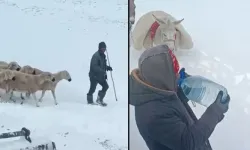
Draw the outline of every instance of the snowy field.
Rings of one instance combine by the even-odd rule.
[[[30,65],[39,69],[49,71],[54,73],[61,70],[68,70],[72,78],[72,82],[64,81],[60,82],[56,90],[56,94],[59,105],[55,106],[53,100],[51,93],[47,92],[40,107],[35,107],[35,102],[31,99],[27,99],[23,105],[20,105],[20,99],[15,103],[0,103],[0,133],[15,131],[25,127],[31,130],[31,137],[35,144],[45,142],[50,140],[55,142],[58,150],[128,150],[128,118],[127,105],[128,101],[127,90],[128,85],[127,74],[128,69],[127,18],[127,0],[21,0],[0,0],[0,38],[1,60],[6,61],[16,61],[22,65]],[[109,89],[104,101],[108,103],[108,107],[92,106],[86,104],[86,97],[89,87],[89,80],[88,75],[90,60],[93,53],[97,51],[98,45],[102,40],[106,42],[111,65],[113,68],[113,75],[117,91],[118,101],[115,100],[112,82],[108,72],[108,77]],[[18,138],[11,140],[0,140],[0,150],[13,150],[33,145]],[[102,87],[98,86],[94,98],[96,98],[96,93]],[[41,97],[39,91],[36,97]],[[19,97],[18,92],[15,96]]]
[[[249,141],[250,137],[250,96],[249,92],[250,88],[250,68],[248,67],[250,54],[249,50],[250,28],[250,21],[248,21],[249,15],[250,2],[245,0],[238,1],[234,0],[226,1],[207,0],[203,1],[193,0],[186,1],[182,0],[136,0],[136,18],[139,19],[139,17],[151,10],[163,10],[172,15],[178,19],[184,18],[183,25],[187,31],[191,34],[194,42],[194,47],[191,51],[183,50],[177,53],[177,55],[182,67],[185,67],[188,73],[202,75],[219,83],[227,87],[231,97],[230,107],[223,121],[217,125],[210,139],[211,144],[214,150],[250,150],[250,145]],[[147,148],[139,133],[135,123],[133,106],[130,106],[130,150],[147,150]],[[141,53],[130,48],[130,66],[131,70],[137,66],[137,60],[140,54]],[[191,106],[198,118],[205,111],[205,107],[199,106],[195,107]]]

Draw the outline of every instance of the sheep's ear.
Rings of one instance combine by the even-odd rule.
[[[153,13],[152,15],[155,20],[156,21],[160,24],[165,24],[165,21],[161,18],[156,17]]]
[[[178,20],[173,22],[174,25],[178,25],[179,24],[184,20],[184,18],[180,20]]]

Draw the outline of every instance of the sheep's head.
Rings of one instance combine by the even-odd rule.
[[[21,70],[21,66],[19,64],[18,67],[17,66],[16,71],[20,71]]]
[[[70,82],[72,81],[72,79],[68,71],[66,70],[64,70],[60,72],[60,74],[62,78],[63,79],[64,79]]]
[[[35,75],[39,75],[39,74],[34,67],[33,70],[32,74]]]
[[[21,67],[19,65],[17,69],[16,70],[16,71],[20,71]]]
[[[175,44],[177,32],[177,26],[181,24],[181,23],[184,19],[184,18],[180,20],[174,21],[173,21],[166,17],[158,17],[153,14],[152,15],[154,19],[159,25],[160,32],[156,33],[155,38],[156,41],[160,40],[162,44],[166,44],[171,50],[177,50],[174,48],[176,48]]]
[[[33,73],[34,75],[38,75],[44,72],[37,68],[34,68],[34,72]]]
[[[14,82],[15,78],[16,80],[14,72],[10,70],[2,70],[0,73],[0,77],[2,81],[5,80],[13,80]]]
[[[24,73],[30,74],[34,74],[34,70],[35,72],[34,68],[28,65],[24,66],[23,66],[20,71]]]
[[[8,66],[8,69],[13,70],[20,71],[21,68],[20,65],[19,66],[17,62],[10,62]]]
[[[10,70],[6,70],[5,72],[6,80],[12,79],[10,80],[15,80],[15,76],[14,72]]]

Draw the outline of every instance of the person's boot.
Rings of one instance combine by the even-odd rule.
[[[107,103],[104,103],[103,100],[104,96],[105,98],[106,93],[100,92],[99,90],[98,95],[96,102],[97,103],[102,106],[107,106]]]
[[[87,100],[88,104],[94,104],[93,100],[93,96],[91,95],[87,95]]]

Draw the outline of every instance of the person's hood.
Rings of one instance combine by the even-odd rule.
[[[176,97],[177,83],[177,78],[176,74],[174,70],[173,62],[167,46],[165,45],[160,45],[155,47],[154,47],[143,52],[139,59],[138,65],[139,69],[133,70],[130,76],[129,91],[129,96],[130,104],[135,106],[143,104],[153,100],[157,100],[166,99],[166,97],[172,97],[172,96]]]
[[[106,46],[107,47],[105,42],[100,42],[98,46],[98,49],[105,48],[106,50]]]

